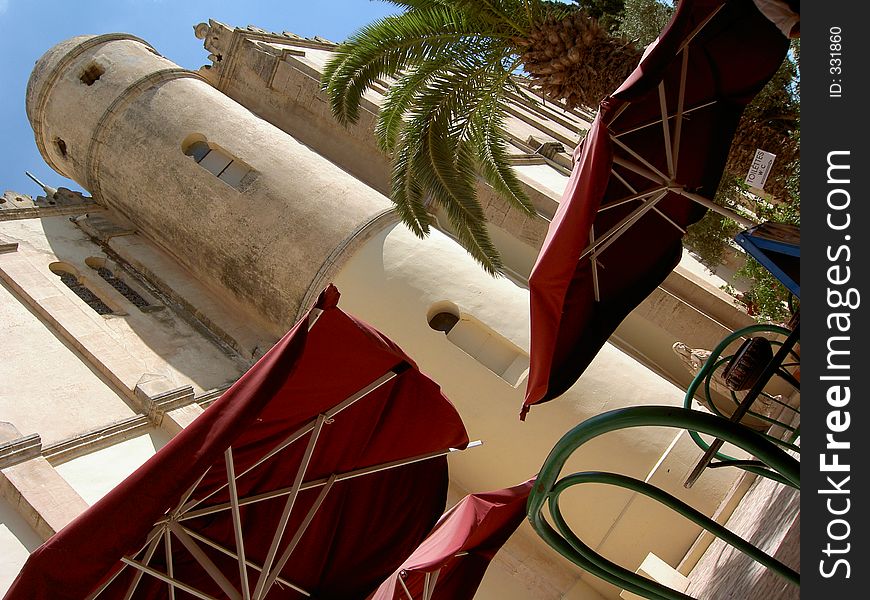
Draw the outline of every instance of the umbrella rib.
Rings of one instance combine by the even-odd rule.
[[[176,516],[185,510],[185,506],[199,485],[211,469],[211,465],[205,469],[205,470],[192,486],[189,487],[182,497],[175,510],[170,514]],[[199,501],[194,501],[194,506],[197,502]]]
[[[90,595],[86,597],[86,600],[93,600],[99,596],[104,590],[110,586],[121,573],[125,570],[127,565],[124,563],[122,558],[122,567],[105,582]]]
[[[634,133],[643,129],[657,125],[661,123],[661,119],[656,119],[656,120],[639,125],[627,130],[612,134],[616,137],[622,137]],[[715,104],[719,101],[715,100],[712,100],[702,104],[683,110],[681,115],[688,115],[696,111],[706,108]],[[678,117],[677,112],[673,115],[668,115],[669,120]]]
[[[603,252],[629,229],[633,225],[648,212],[655,209],[655,205],[666,196],[667,191],[663,191],[654,197],[643,201],[644,203],[629,216],[625,224],[621,226],[621,230],[615,233],[606,241],[601,245],[598,251],[599,254]]]
[[[394,378],[398,375],[395,371],[391,370],[368,385],[330,409],[324,412],[328,420]],[[314,418],[286,438],[256,462],[241,473],[237,478],[242,477],[268,460],[295,442],[314,428],[318,418]],[[188,512],[225,488],[227,486],[221,486],[202,498],[188,503],[179,511],[182,515]]]
[[[691,192],[686,191],[682,188],[673,188],[669,191],[672,191],[698,203],[715,212],[732,219],[745,228],[749,228],[757,225],[750,220],[736,212],[725,207],[716,204],[707,198]]]
[[[655,174],[643,168],[642,167],[620,157],[614,156],[613,159],[614,163],[642,176],[652,182],[659,185],[667,185],[667,181],[659,177]]]
[[[333,473],[329,478],[315,501],[312,505],[287,547],[283,552],[276,564],[273,570],[269,575],[261,595],[257,600],[262,600],[268,593],[280,573],[286,565],[292,553],[295,549],[317,512],[322,505],[327,495],[335,482],[336,477]]]
[[[199,533],[182,525],[184,531],[193,538],[230,557],[234,559],[238,559],[238,555],[230,550]],[[310,597],[311,593],[287,580],[278,576],[276,581],[291,588],[305,596]],[[259,572],[262,572],[262,566],[247,559],[245,564]]]
[[[687,231],[674,221],[663,212],[657,208],[653,208],[654,213],[655,212],[665,220],[672,225],[684,235]]]
[[[219,600],[212,596],[208,595],[193,587],[152,568],[129,558],[123,557],[121,561],[128,565],[182,590],[203,600]]]
[[[431,600],[434,594],[435,588],[441,570],[440,568],[432,572],[426,574],[425,584],[424,589],[424,600]]]
[[[661,183],[667,183],[670,179],[662,173],[658,169],[616,137],[611,135],[612,141],[623,149],[653,173],[658,176],[659,180],[652,180]],[[618,161],[618,157],[614,157],[614,161],[618,164],[623,164]],[[637,170],[638,174],[644,174],[638,171]],[[630,168],[626,163],[626,167]]]
[[[723,3],[717,7],[690,33],[677,50],[676,53],[686,49],[693,40],[716,15],[725,5],[725,3]],[[615,121],[630,104],[630,102],[626,102],[618,108],[608,122],[608,127],[612,125]]]
[[[653,198],[643,201],[643,204],[634,210],[595,242],[592,246],[586,248],[581,254],[577,261],[582,260],[594,252],[600,254],[623,234],[633,224],[642,217],[645,213],[654,208],[656,203],[662,199],[667,194],[667,190],[663,190]]]
[[[590,253],[592,277],[594,296],[596,302],[600,301],[600,294],[598,276],[597,270],[598,262],[596,258],[596,254],[594,251]],[[595,246],[594,229],[594,222],[590,229],[589,240],[591,246]]]
[[[219,586],[230,600],[241,600],[240,594],[219,569],[192,538],[187,534],[177,521],[170,521],[168,525],[169,529],[179,540],[183,545],[206,572]]]
[[[637,193],[637,190],[626,180],[618,173],[615,169],[611,168],[611,174],[619,180],[629,191],[633,193]]]
[[[228,447],[224,454],[226,466],[227,478],[229,489],[230,502],[232,507],[232,515],[234,534],[237,548],[240,579],[240,584],[243,600],[250,600],[250,592],[246,565],[244,539],[241,524],[241,519],[238,501],[238,489],[237,489],[232,447]]]
[[[402,459],[340,473],[336,475],[336,483],[358,477],[442,456],[462,450],[449,448],[418,455],[410,458]],[[290,493],[291,488],[282,488],[238,500],[239,506],[243,506],[284,496]],[[231,508],[227,502],[187,513],[181,520],[187,520],[223,511]],[[301,484],[300,491],[304,491],[325,485],[329,478],[321,478]],[[481,442],[477,441],[468,444],[468,448],[479,446]]]
[[[677,53],[688,47],[688,46],[700,32],[718,13],[725,5],[724,2],[718,6],[691,32],[681,44],[677,51]]]
[[[317,418],[295,478],[286,501],[268,552],[263,565],[263,570],[260,574],[254,592],[254,596],[257,600],[261,600],[265,592],[264,587],[278,550],[278,546],[285,532],[290,516],[304,479],[305,474],[312,458],[313,452],[327,417],[321,413]]]
[[[643,199],[668,188],[665,186],[659,186],[640,193],[634,193],[634,195],[617,200],[599,208],[598,211],[600,213],[605,211],[639,199]]]
[[[676,178],[679,164],[679,157],[681,134],[683,120],[685,97],[685,87],[687,79],[689,47],[686,47],[682,53],[682,57],[680,81],[678,96],[677,110],[675,116],[675,121],[673,147],[673,154],[676,162],[673,177]]]
[[[174,565],[172,551],[171,537],[167,532],[164,536],[164,549],[167,565],[167,574],[170,578],[174,578]],[[172,584],[168,584],[168,590],[169,600],[175,600],[175,588]]]
[[[136,552],[131,556],[135,556],[147,548],[155,538],[160,536],[163,532],[165,528],[161,525],[156,525],[146,536],[145,544]],[[125,563],[120,569],[90,595],[86,597],[86,600],[93,600],[99,596],[123,571],[126,567]]]
[[[154,554],[161,539],[161,536],[156,536],[150,543],[143,559],[143,564],[148,565]],[[143,573],[138,571],[131,582],[125,595],[123,600],[130,600],[132,597],[141,580]],[[163,536],[167,535],[164,529]]]
[[[409,600],[414,600],[413,596],[404,581],[400,573],[397,577],[398,580],[405,592]]]
[[[669,122],[667,118],[668,114],[664,82],[662,80],[658,86],[659,103],[662,116],[661,120],[663,131],[663,138],[666,158],[669,178],[673,179],[675,172],[674,157],[672,153],[671,139]]]
[[[616,120],[631,104],[630,101],[623,104],[616,109],[607,124],[608,128],[610,128]]]
[[[422,596],[422,600],[430,600],[429,587],[430,586],[431,572],[426,572],[424,578],[424,582]]]

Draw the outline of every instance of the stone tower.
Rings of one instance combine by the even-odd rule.
[[[342,307],[389,335],[439,384],[459,409],[471,437],[484,440],[484,446],[451,459],[451,484],[455,495],[513,485],[534,475],[556,441],[573,425],[605,410],[637,404],[681,405],[682,391],[624,352],[608,344],[578,383],[564,397],[537,411],[525,424],[518,420],[528,362],[528,290],[506,279],[492,279],[447,235],[437,232],[421,241],[395,220],[387,198],[215,88],[199,74],[184,70],[158,54],[147,42],[126,34],[75,37],[54,47],[36,64],[27,91],[27,111],[41,152],[51,167],[89,190],[97,202],[129,221],[139,233],[171,256],[196,280],[237,311],[238,320],[277,339],[328,282],[335,281],[342,293]],[[698,528],[621,490],[595,490],[577,501],[565,516],[585,541],[632,570],[652,551],[676,566],[698,536]],[[674,429],[617,434],[598,441],[571,462],[570,468],[616,471],[646,480],[681,497],[709,515],[715,511],[734,480],[734,473],[715,472],[689,491],[681,487],[685,467],[694,463],[699,450]],[[618,597],[618,590],[597,580],[585,579],[528,531],[521,530],[499,556],[486,585],[506,599]]]
[[[131,35],[109,35],[73,38],[53,48],[37,64],[28,85],[26,108],[41,152],[53,169],[84,186],[102,203],[120,212],[214,289],[229,292],[283,330],[290,327],[305,299],[320,291],[342,259],[342,249],[365,237],[366,224],[390,206],[386,199],[213,88],[196,73],[182,69],[159,55],[151,46]]]

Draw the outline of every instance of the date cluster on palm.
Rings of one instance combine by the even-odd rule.
[[[585,107],[595,110],[602,99],[614,91],[633,70],[639,62],[642,52],[629,41],[611,35],[593,18],[583,11],[579,10],[565,17],[550,16],[533,28],[524,44],[523,58],[525,69],[532,78],[533,86],[538,89],[548,98],[555,101],[564,101],[568,108]]]

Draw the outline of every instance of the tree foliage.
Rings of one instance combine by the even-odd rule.
[[[598,21],[602,27],[611,33],[617,34],[621,23],[623,19],[624,7],[627,0],[574,0],[575,3],[590,16]]]
[[[514,75],[523,71],[549,99],[594,109],[603,97],[617,87],[636,65],[642,48],[656,39],[674,11],[672,3],[659,0],[575,0],[573,5],[553,0],[386,0],[403,8],[405,12],[370,23],[340,45],[324,71],[323,84],[336,119],[346,124],[357,121],[364,91],[385,80],[390,84],[375,129],[379,147],[392,158],[391,197],[403,222],[418,236],[426,236],[432,224],[431,203],[441,205],[458,240],[491,274],[502,270],[501,259],[487,232],[484,213],[476,195],[478,177],[519,210],[530,215],[533,209],[509,163],[503,128],[506,116],[503,100],[514,84]],[[752,205],[743,180],[756,148],[761,147],[778,155],[766,187],[778,205],[797,205],[793,182],[799,159],[799,44],[792,55],[746,110],[739,126],[715,201],[730,207]],[[710,214],[690,229],[685,241],[708,266],[718,265],[738,226],[717,214]]]
[[[623,13],[617,30],[618,34],[635,41],[639,46],[644,47],[653,42],[659,35],[673,13],[674,9],[672,5],[658,0],[625,0]]]

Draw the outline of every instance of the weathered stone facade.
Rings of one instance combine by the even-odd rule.
[[[565,396],[522,423],[517,420],[528,361],[528,292],[524,284],[570,171],[570,154],[588,126],[587,115],[542,104],[530,96],[512,98],[508,125],[515,165],[539,213],[534,219],[518,215],[482,185],[480,189],[495,240],[507,261],[510,278],[491,279],[451,240],[447,229],[420,241],[396,221],[387,198],[388,163],[375,146],[371,131],[381,95],[371,92],[361,122],[348,130],[334,122],[317,83],[332,43],[210,23],[196,26],[214,64],[196,74],[179,68],[136,37],[120,35],[76,37],[53,48],[36,65],[28,88],[27,109],[40,149],[50,166],[91,192],[89,197],[62,190],[35,199],[7,191],[0,206],[0,338],[12,340],[17,352],[0,365],[0,445],[0,546],[10,558],[0,564],[0,591],[5,590],[27,553],[130,473],[201,412],[281,335],[329,281],[342,290],[342,307],[375,326],[400,344],[455,402],[472,437],[484,439],[484,446],[451,459],[451,501],[468,492],[509,486],[534,475],[554,443],[572,425],[604,410],[635,404],[679,405],[690,376],[670,348],[676,340],[710,348],[724,333],[747,323],[747,316],[685,271],[678,271],[629,318],[579,382]],[[676,567],[698,538],[699,528],[652,507],[635,495],[596,489],[566,514],[586,542],[634,570],[650,551]],[[571,468],[619,471],[652,482],[713,515],[734,483],[737,475],[720,469],[705,475],[690,491],[681,484],[701,452],[675,430],[613,436],[571,460]],[[582,572],[556,555],[524,526],[497,557],[479,597],[593,599],[618,597],[621,591]],[[461,324],[450,337],[428,326],[434,310],[454,310]],[[70,285],[85,289],[109,311],[99,315]]]

